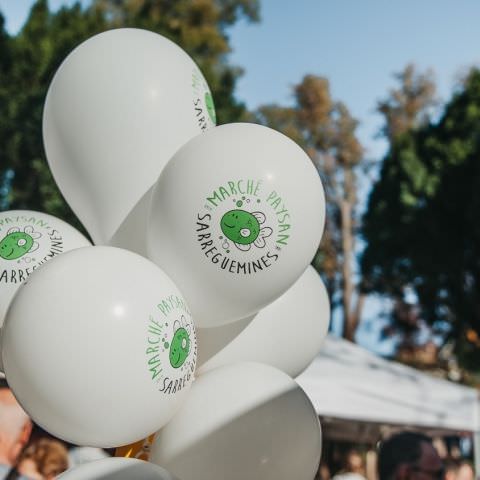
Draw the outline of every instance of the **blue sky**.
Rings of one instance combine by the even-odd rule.
[[[392,74],[399,71],[409,62],[413,62],[423,69],[430,68],[435,72],[441,98],[447,98],[459,75],[467,67],[480,62],[480,2],[471,0],[390,0],[299,0],[292,2],[273,0],[262,0],[262,21],[259,25],[242,23],[233,29],[231,37],[234,48],[232,60],[245,68],[246,73],[239,85],[238,94],[251,107],[270,102],[291,102],[291,86],[296,83],[308,72],[329,77],[333,97],[345,102],[355,117],[361,121],[359,135],[373,157],[381,156],[385,147],[384,141],[373,138],[381,125],[381,119],[374,111],[377,100],[385,95],[394,84]]]
[[[385,149],[384,141],[374,137],[381,125],[381,119],[374,111],[376,102],[385,95],[394,84],[392,74],[399,71],[409,62],[413,62],[423,69],[431,68],[436,75],[440,96],[446,99],[460,74],[469,66],[480,63],[480,3],[476,0],[347,0],[260,0],[262,21],[258,24],[239,23],[229,31],[233,50],[231,61],[244,68],[245,74],[239,83],[237,94],[251,109],[261,104],[274,102],[287,104],[292,101],[291,89],[307,72],[329,77],[334,98],[344,101],[360,122],[359,135],[371,158],[381,157]],[[23,23],[33,0],[0,0],[0,9],[5,13],[9,31],[15,33]],[[51,8],[74,1],[50,0]]]
[[[435,74],[440,97],[446,100],[459,77],[469,66],[480,64],[480,2],[476,0],[317,0],[260,0],[262,21],[258,24],[239,23],[229,31],[233,51],[231,57],[233,63],[245,69],[245,74],[239,82],[237,96],[251,108],[268,103],[292,103],[291,89],[307,72],[329,77],[333,97],[344,102],[360,122],[358,134],[370,157],[380,159],[386,148],[385,141],[375,137],[381,125],[381,117],[374,112],[376,103],[395,85],[392,74],[401,70],[408,62],[413,62],[423,69],[432,69]],[[33,2],[29,0],[0,0],[0,8],[6,17],[8,31],[15,33],[23,23]],[[359,341],[373,346],[380,322],[366,321],[360,333]],[[376,299],[370,299],[366,310],[368,318],[374,319],[385,306]],[[49,0],[52,9],[73,1]],[[368,192],[368,185],[363,185],[364,192]]]

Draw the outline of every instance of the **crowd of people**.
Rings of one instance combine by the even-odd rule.
[[[377,460],[376,477],[380,480],[475,480],[474,469],[469,461],[459,458],[450,458],[442,459],[434,446],[430,437],[417,432],[405,431],[393,435],[380,443],[377,450]],[[344,455],[342,468],[332,476],[327,463],[322,463],[318,475],[318,480],[366,480],[367,474],[363,455],[357,449],[351,449]]]
[[[98,449],[80,448],[72,448],[56,439],[48,436],[44,433],[36,434],[31,420],[18,403],[9,388],[5,385],[0,384],[0,480],[52,480],[68,468],[76,464],[102,457],[108,454]],[[378,450],[377,475],[379,480],[475,480],[474,470],[469,462],[459,459],[441,459],[428,436],[414,432],[400,432],[380,443]],[[366,480],[365,462],[361,453],[354,449],[347,452],[344,458],[343,468],[332,476],[327,465],[322,462],[317,479],[322,480]]]

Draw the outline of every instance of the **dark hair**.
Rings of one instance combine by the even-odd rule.
[[[456,459],[449,458],[444,461],[444,466],[445,472],[450,472],[448,471],[456,472],[459,470],[460,466],[460,461]]]
[[[422,453],[421,448],[422,443],[432,443],[430,438],[422,434],[414,432],[402,432],[392,436],[380,445],[378,457],[378,471],[380,480],[392,480],[399,465],[404,464],[412,464],[416,462],[420,459]]]

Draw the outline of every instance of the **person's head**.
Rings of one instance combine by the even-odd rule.
[[[461,461],[459,466],[458,469],[456,480],[474,480],[475,476],[474,471],[471,464],[465,461]]]
[[[440,458],[433,446],[430,438],[424,435],[413,432],[402,432],[391,437],[382,443],[378,456],[378,471],[380,480],[439,480],[443,478],[443,466]]]
[[[319,466],[319,469],[317,474],[317,478],[320,480],[330,480],[331,478],[331,474],[330,469],[328,465],[325,461],[322,461]]]
[[[40,438],[29,445],[23,453],[19,461],[19,471],[28,475],[29,472],[22,467],[24,464],[29,470],[34,465],[38,473],[44,478],[48,480],[53,479],[68,468],[68,452],[64,445],[59,441],[48,438]]]
[[[11,465],[15,464],[22,450],[28,441],[32,428],[32,424],[28,416],[18,403],[9,388],[0,387],[0,464]]]
[[[449,459],[445,461],[444,472],[444,479],[447,480],[457,480],[458,471],[460,466],[458,460],[453,459]]]
[[[326,463],[322,461],[318,467],[318,470],[316,475],[315,476],[315,480],[330,480],[331,476],[330,473],[330,469]]]
[[[344,470],[347,472],[357,473],[363,475],[364,473],[364,463],[363,458],[359,452],[354,449],[350,449],[347,453],[344,460]]]

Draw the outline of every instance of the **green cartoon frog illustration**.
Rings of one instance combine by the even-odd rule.
[[[208,114],[213,124],[216,124],[216,113],[214,103],[212,96],[210,92],[206,92],[205,95],[205,102]]]
[[[185,362],[190,352],[190,333],[189,335],[190,326],[186,324],[184,315],[182,317],[182,322],[178,321],[178,320],[174,322],[174,335],[171,342],[169,356],[171,366],[175,368],[180,368]]]
[[[7,235],[0,241],[0,257],[6,260],[15,260],[38,249],[40,245],[35,240],[39,238],[41,234],[37,232],[34,232],[33,227],[27,225],[22,232],[19,227],[13,227],[7,231]]]
[[[239,209],[229,211],[224,214],[220,222],[221,229],[225,236],[234,243],[237,248],[244,251],[248,251],[253,243],[257,248],[263,248],[265,245],[265,238],[269,237],[273,232],[271,228],[262,226],[266,219],[265,215],[260,212],[249,212]]]

